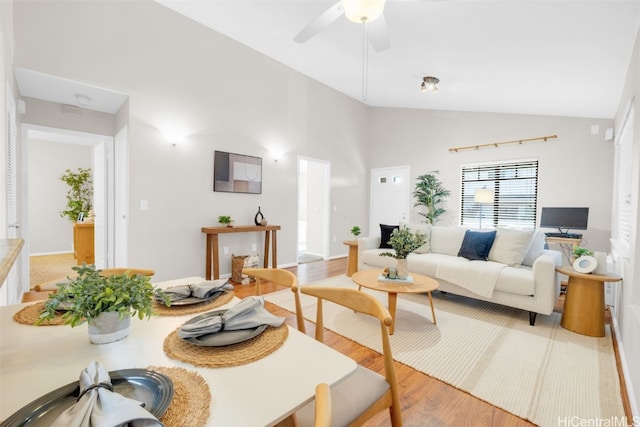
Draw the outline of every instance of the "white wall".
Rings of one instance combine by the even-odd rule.
[[[68,168],[75,172],[78,168],[92,168],[93,160],[93,151],[91,147],[72,144],[47,141],[31,140],[28,144],[29,226],[30,255],[51,253],[72,252],[73,248],[73,234],[72,223],[67,219],[61,217],[59,213],[66,208],[66,196],[69,187],[59,178]]]
[[[129,254],[130,265],[155,269],[157,280],[204,274],[205,237],[200,227],[215,225],[217,215],[229,214],[240,224],[251,224],[259,205],[269,223],[283,226],[278,235],[278,260],[281,265],[296,263],[297,220],[296,155],[330,160],[332,164],[331,205],[337,208],[331,220],[331,254],[347,253],[342,241],[348,238],[352,223],[365,223],[368,189],[365,138],[367,109],[361,104],[181,16],[153,2],[16,2],[16,50],[15,65],[129,94],[130,193]],[[255,195],[213,192],[213,153],[215,149],[263,157],[263,194]],[[235,234],[221,237],[219,243],[237,253],[249,253],[253,242],[261,249],[262,235]],[[162,134],[164,127],[182,128],[185,135],[182,145],[172,146]],[[269,157],[271,147],[279,147],[286,155],[276,163]],[[230,258],[222,256],[221,274],[230,273]],[[148,201],[149,211],[139,211],[141,200]],[[356,219],[344,219],[347,213]]]
[[[583,244],[593,250],[608,251],[609,246],[612,196],[611,197],[614,146],[613,141],[604,141],[604,129],[613,127],[613,120],[543,116],[400,109],[378,109],[371,110],[370,130],[371,152],[371,167],[384,167],[399,164],[410,164],[413,190],[417,176],[438,169],[438,176],[451,194],[446,203],[447,211],[440,220],[440,224],[459,224],[460,192],[460,167],[465,164],[534,158],[539,159],[538,206],[538,223],[541,206],[572,206],[589,207],[589,229],[583,232]],[[558,134],[557,139],[469,151],[449,152],[450,148],[553,135]],[[416,208],[412,208],[411,221],[422,221]],[[600,125],[599,135],[591,135],[591,125]]]

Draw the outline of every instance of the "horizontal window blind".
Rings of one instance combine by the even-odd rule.
[[[538,175],[538,160],[525,160],[519,161],[488,164],[461,166],[461,225],[474,228],[487,227],[535,228],[536,222]],[[492,190],[494,194],[493,202],[481,203],[475,200],[475,192],[480,189]]]

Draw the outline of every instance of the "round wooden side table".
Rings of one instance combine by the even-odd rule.
[[[577,272],[571,266],[556,267],[557,272],[568,276],[568,280],[564,306],[561,322],[561,327],[583,335],[601,337],[605,335],[605,313],[604,290],[604,282],[614,282],[621,281],[621,277],[608,274],[604,275],[591,273],[587,274]]]

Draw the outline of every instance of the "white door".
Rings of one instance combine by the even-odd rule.
[[[399,166],[395,167],[372,169],[371,174],[371,195],[370,218],[370,236],[380,236],[380,224],[393,225],[397,225],[403,222],[408,222],[410,210],[410,166]]]

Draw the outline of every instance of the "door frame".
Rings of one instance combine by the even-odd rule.
[[[28,143],[36,134],[47,135],[51,140],[62,139],[70,143],[94,147],[94,200],[97,196],[102,199],[103,203],[94,203],[97,218],[106,218],[106,220],[95,222],[95,259],[97,268],[104,268],[113,266],[114,252],[114,234],[108,230],[114,230],[114,175],[113,171],[114,159],[114,138],[110,136],[70,130],[26,123],[21,123],[21,150],[21,205],[20,221],[24,246],[20,256],[21,260],[21,280],[25,283],[30,283],[29,258],[29,226],[28,222],[29,214],[28,198],[29,194],[28,171]],[[98,210],[104,210],[99,217]]]
[[[322,165],[324,166],[325,178],[323,183],[324,193],[324,198],[321,209],[323,218],[322,225],[324,231],[322,239],[322,244],[323,248],[322,253],[323,259],[329,259],[330,255],[330,220],[331,216],[330,201],[331,161],[299,155],[297,158],[296,169],[297,167],[297,191],[298,207],[301,190],[300,173],[300,165],[301,161],[311,162]],[[296,232],[296,253],[300,236]],[[298,225],[299,217],[297,214],[296,219],[296,223]],[[296,227],[297,231],[300,227]]]

